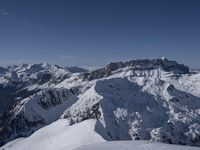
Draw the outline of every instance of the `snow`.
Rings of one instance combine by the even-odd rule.
[[[6,68],[4,69],[7,69],[2,75],[10,80],[19,82],[19,81],[23,82],[25,81],[29,81],[31,79],[36,79],[39,74],[43,73],[47,73],[47,72],[57,77],[62,77],[66,75],[70,75],[71,73],[66,69],[68,68],[63,68],[59,66],[55,65],[51,65],[46,63],[40,63],[34,64],[28,63],[26,64],[22,64],[18,66],[13,67],[9,66]]]
[[[184,74],[177,77],[171,72],[163,71],[161,68],[149,70],[131,70],[127,67],[120,69],[113,72],[110,76],[89,81],[84,81],[80,79],[73,80],[76,77],[72,77],[59,84],[58,87],[62,87],[69,88],[78,87],[80,93],[77,102],[65,111],[62,117],[68,116],[67,117],[75,122],[79,122],[89,116],[93,118],[97,117],[93,113],[93,108],[95,105],[99,105],[98,113],[102,114],[99,119],[102,125],[104,126],[111,137],[111,140],[129,140],[133,139],[150,140],[169,143],[199,145],[198,138],[200,131],[200,96],[198,96],[199,79],[197,74],[193,75]],[[195,87],[196,91],[188,90],[191,89],[191,85],[193,80],[196,82]],[[184,80],[184,85],[179,83]]]
[[[50,90],[45,90],[38,93],[34,95],[24,99],[16,106],[15,110],[15,114],[16,116],[19,114],[24,113],[24,116],[30,121],[34,121],[37,119],[44,119],[46,124],[52,123],[54,121],[62,114],[64,110],[71,106],[76,100],[77,99],[70,91],[62,89],[54,89]],[[57,104],[52,103],[54,102],[54,99],[50,96],[55,96]],[[48,108],[43,108],[45,107],[41,105],[42,102],[49,106],[47,106],[46,107]]]
[[[40,150],[38,149],[47,150],[71,150],[79,147],[85,145],[93,144],[94,143],[105,142],[105,141],[99,134],[95,132],[95,128],[97,124],[97,120],[89,120],[81,122],[81,123],[70,126],[66,125],[68,124],[66,119],[61,119],[37,131],[29,137],[24,139],[15,140],[14,142],[10,142],[0,148],[0,150]]]
[[[114,142],[107,142],[95,144],[90,145],[86,146],[81,146],[80,148],[74,149],[77,150],[199,150],[199,148],[195,147],[183,146],[177,145],[173,145],[158,143],[146,141],[116,141]]]
[[[166,61],[168,59],[165,57],[160,58],[164,61]]]
[[[43,109],[41,105],[37,105],[42,101],[48,101],[51,97],[44,93],[41,97],[40,92],[21,101],[19,110],[15,114],[21,113],[30,121],[34,121],[40,118],[45,119],[45,125],[50,123],[60,118],[67,118],[62,120],[59,120],[49,126],[37,131],[31,136],[12,145],[17,148],[19,147],[23,150],[19,145],[25,145],[24,149],[28,147],[33,141],[35,150],[38,145],[43,145],[42,141],[47,148],[51,149],[49,142],[55,143],[62,146],[60,147],[51,146],[55,149],[58,148],[65,148],[69,150],[71,148],[69,144],[79,145],[83,144],[82,139],[78,137],[77,132],[71,133],[70,131],[75,128],[79,130],[79,126],[84,126],[86,119],[96,119],[102,129],[96,129],[96,123],[87,125],[89,131],[92,130],[91,133],[107,140],[129,140],[133,139],[148,140],[170,143],[193,145],[200,146],[200,83],[200,73],[194,74],[187,74],[182,72],[176,68],[176,63],[162,60],[161,63],[166,63],[164,67],[174,66],[170,71],[165,70],[159,63],[155,66],[147,61],[140,60],[135,66],[126,66],[121,69],[119,63],[117,69],[111,70],[117,66],[112,64],[104,69],[100,69],[97,73],[93,73],[91,78],[84,78],[84,74],[72,74],[66,79],[60,83],[48,85],[49,83],[39,86],[49,89],[50,86],[54,92],[58,89],[64,89],[72,92],[68,98],[63,97],[60,104],[56,106],[52,105],[49,109]],[[49,71],[58,76],[65,74],[65,70],[53,67]],[[81,128],[78,134],[86,138],[87,129]],[[66,141],[72,141],[68,143],[61,139],[63,143],[59,143],[61,137],[68,137]],[[150,144],[150,147],[155,145],[162,146],[156,143],[140,143],[146,145]],[[34,89],[38,86],[34,84],[26,87],[30,89]],[[29,66],[27,71],[34,71],[34,67]],[[87,137],[94,143],[100,141],[91,138]],[[57,99],[63,94],[59,94],[55,97]],[[48,129],[48,133],[42,134]],[[63,134],[58,133],[56,131],[63,132]],[[84,140],[85,144],[90,143]],[[38,141],[34,137],[42,140]],[[15,116],[11,116],[16,120]],[[43,138],[46,136],[51,138]],[[22,124],[15,124],[17,126]],[[64,143],[69,145],[62,145]]]
[[[117,150],[150,150],[148,149],[159,150],[199,150],[199,148],[195,147],[175,145],[166,144],[147,141],[115,141],[109,142],[104,140],[97,132],[97,130],[101,132],[101,134],[106,134],[98,125],[98,121],[93,119],[87,120],[77,124],[71,125],[73,126],[68,126],[68,119],[60,119],[55,122],[37,131],[28,138],[20,138],[12,141],[0,148],[0,150],[36,150],[40,149],[45,150],[106,150],[110,149]]]

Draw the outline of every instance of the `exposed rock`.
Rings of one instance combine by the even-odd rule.
[[[92,71],[89,73],[85,73],[84,75],[84,79],[92,80],[95,79],[104,78],[102,77],[107,77],[112,74],[112,72],[122,68],[129,67],[129,69],[136,70],[150,70],[160,68],[164,70],[169,72],[170,71],[176,73],[186,74],[189,73],[189,68],[186,66],[178,63],[174,61],[170,61],[166,59],[151,59],[153,60],[147,59],[143,59],[145,60],[133,60],[125,62],[110,63],[104,68],[93,71]]]

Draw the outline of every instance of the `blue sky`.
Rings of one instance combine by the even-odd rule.
[[[70,66],[102,66],[112,61],[124,60],[142,58],[159,58],[163,56],[168,58],[190,66],[194,68],[200,68],[200,0],[107,0],[0,0],[0,65],[7,64],[14,64],[24,62],[39,62],[44,61],[49,63]]]

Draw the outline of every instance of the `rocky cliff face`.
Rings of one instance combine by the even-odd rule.
[[[178,63],[174,61],[170,61],[166,59],[155,59],[151,60],[147,59],[145,60],[133,60],[125,62],[110,63],[104,68],[93,71],[89,73],[85,73],[84,76],[84,78],[90,80],[97,79],[101,78],[106,77],[112,74],[112,72],[116,71],[119,69],[126,68],[134,70],[151,70],[160,68],[165,71],[170,72],[176,73],[183,74],[189,73],[189,68],[186,66]]]
[[[38,129],[54,121],[59,118],[64,118],[68,120],[68,125],[72,125],[87,119],[97,119],[106,132],[107,136],[107,140],[125,140],[129,139],[144,140],[150,140],[170,143],[192,145],[200,146],[200,80],[200,74],[196,73],[190,73],[188,67],[166,59],[155,59],[151,60],[133,60],[126,62],[111,63],[104,68],[87,73],[77,74],[66,73],[62,71],[52,71],[50,76],[40,72],[33,78],[35,79],[42,74],[39,80],[34,80],[32,85],[25,89],[32,89],[37,84],[39,88],[32,94],[19,100],[17,104],[9,111],[0,117],[0,135],[1,144],[21,136],[27,136]],[[51,76],[56,76],[55,80]],[[19,74],[24,74],[23,71]]]

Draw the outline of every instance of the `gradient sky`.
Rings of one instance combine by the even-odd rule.
[[[0,0],[0,65],[7,64],[14,64],[24,62],[39,62],[44,61],[49,63],[70,66],[102,66],[112,61],[124,60],[142,58],[159,58],[164,56],[172,60],[176,60],[181,63],[188,65],[194,68],[200,68],[200,0],[109,0]]]

